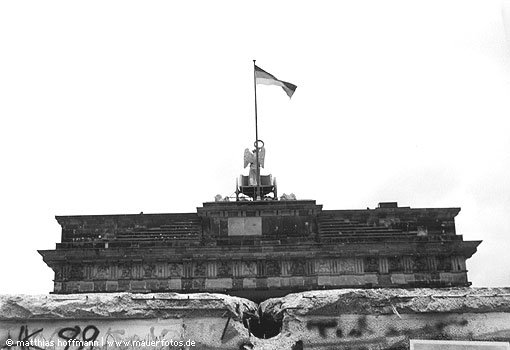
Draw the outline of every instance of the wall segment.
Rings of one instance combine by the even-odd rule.
[[[131,294],[125,293],[34,296],[0,296],[0,348],[12,350],[145,350],[180,349],[250,349],[254,350],[345,349],[369,350],[394,349],[407,350],[411,339],[484,341],[510,341],[510,289],[476,289],[466,288],[409,290],[393,289],[351,289],[303,292],[268,300],[258,305],[246,299],[215,294],[183,294],[171,293],[149,294]],[[273,327],[273,333],[269,332],[267,327]]]

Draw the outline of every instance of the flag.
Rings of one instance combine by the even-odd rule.
[[[274,76],[268,73],[255,65],[255,79],[257,84],[274,85],[281,86],[288,96],[291,98],[297,87],[296,85],[286,82],[279,80]]]

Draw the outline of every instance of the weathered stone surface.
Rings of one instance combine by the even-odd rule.
[[[264,301],[260,306],[263,312],[269,313],[276,318],[281,318],[284,312],[293,315],[330,315],[349,314],[372,315],[384,315],[414,313],[463,313],[510,312],[510,288],[468,288],[428,289],[351,289],[316,291],[290,294],[282,298],[275,298]]]
[[[345,348],[370,350],[391,349],[409,349],[409,339],[478,340],[485,341],[510,341],[510,288],[453,288],[449,289],[359,289],[316,291],[293,294],[264,301],[257,311],[257,305],[245,299],[218,294],[185,294],[169,293],[147,294],[95,294],[32,296],[0,296],[0,347],[7,345],[7,341],[28,338],[34,340],[59,341],[76,333],[76,340],[94,339],[99,343],[90,348],[94,350],[140,350],[141,346],[106,344],[111,340],[128,341],[135,339],[162,341],[194,340],[198,346],[189,349],[252,349],[256,350],[341,349]],[[46,350],[66,350],[65,345],[41,347]],[[269,339],[263,339],[262,333],[277,335]],[[162,346],[144,347],[145,350],[158,350]],[[78,350],[77,345],[67,350]],[[256,318],[261,315],[261,322]]]
[[[418,339],[488,341],[510,341],[510,288],[453,288],[451,289],[362,289],[315,291],[292,294],[279,298],[270,299],[261,303],[260,307],[264,314],[282,322],[281,333],[272,339],[254,341],[255,349],[315,349],[319,350],[348,348],[369,350],[384,349],[409,349],[409,339]]]
[[[82,318],[103,319],[124,319],[128,318],[135,319],[167,318],[182,316],[183,312],[190,313],[204,314],[216,312],[225,313],[237,319],[241,320],[244,312],[254,312],[258,309],[256,304],[246,299],[220,294],[201,293],[197,294],[187,294],[169,293],[147,294],[111,293],[107,294],[86,294],[56,295],[0,295],[0,320],[58,319],[78,319]]]

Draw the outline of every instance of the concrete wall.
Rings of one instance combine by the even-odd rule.
[[[302,344],[302,349],[330,349],[334,348],[369,349],[408,349],[410,339],[489,340],[510,341],[510,313],[497,313],[467,313],[461,314],[453,313],[431,314],[372,315],[348,314],[335,317],[311,316],[300,318],[287,318],[284,324],[284,334],[292,334],[297,344]]]
[[[181,295],[168,293],[148,295],[126,294],[105,294],[57,296],[0,296],[0,349],[38,350],[128,350],[197,349],[238,349],[240,344],[249,338],[248,330],[243,326],[243,314],[256,312],[256,305],[244,299],[222,295],[205,294]]]
[[[221,315],[214,317],[202,317],[198,316],[190,318],[186,317],[169,319],[131,320],[114,319],[110,320],[96,320],[92,319],[76,320],[44,320],[20,322],[16,321],[0,321],[0,346],[7,348],[56,350],[104,349],[115,350],[143,350],[180,349],[184,347],[194,349],[238,349],[240,339],[248,336],[247,331],[241,324]],[[10,347],[9,339],[13,342],[14,346]]]
[[[255,344],[263,348],[287,348],[292,350],[309,349],[357,349],[361,350],[390,349],[409,349],[410,339],[486,341],[510,341],[510,289],[487,289],[453,288],[451,289],[389,289],[317,291],[292,294],[282,298],[268,300],[262,303],[260,308],[273,317],[282,321],[282,330],[278,336]]]
[[[245,299],[216,294],[95,294],[36,296],[0,296],[0,348],[16,350],[137,350],[192,349],[254,349],[258,350],[343,349],[373,350],[388,349],[408,349],[410,339],[489,341],[510,341],[510,289],[479,289],[458,288],[454,289],[405,289],[337,290],[305,292],[268,300],[258,305]],[[274,336],[269,339],[263,339],[269,327]]]

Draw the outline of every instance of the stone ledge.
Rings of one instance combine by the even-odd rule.
[[[347,314],[370,315],[381,315],[423,313],[476,313],[499,312],[510,312],[510,288],[467,288],[436,289],[432,288],[410,289],[350,289],[315,291],[291,294],[281,298],[269,299],[261,303],[260,308],[274,318],[281,319],[284,312],[296,315],[332,315]]]
[[[257,309],[257,305],[251,301],[242,298],[219,294],[202,293],[196,294],[162,293],[146,294],[114,293],[95,293],[93,294],[42,295],[0,295],[0,320],[71,319],[139,319],[170,318],[181,317],[184,312],[204,316],[208,314],[215,315],[219,312],[230,316],[235,319],[241,320],[244,312],[254,313]]]

